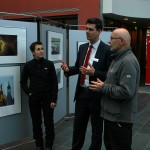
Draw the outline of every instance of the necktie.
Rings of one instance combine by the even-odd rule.
[[[91,44],[89,48],[89,49],[86,55],[85,62],[84,60],[84,65],[82,66],[87,67],[88,65],[88,64],[91,52],[93,46]],[[87,75],[82,74],[80,80],[80,85],[84,85],[85,77]]]

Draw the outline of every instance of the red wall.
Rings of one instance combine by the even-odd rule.
[[[68,15],[77,14],[78,16],[79,21],[78,24],[80,25],[84,25],[86,21],[87,18],[94,17],[99,17],[100,15],[100,0],[35,0],[37,1],[33,0],[0,0],[0,11],[3,12],[19,13],[40,11],[43,10],[55,10],[69,8],[77,8],[80,10],[73,11],[55,12],[50,12],[39,14],[34,14],[32,15],[41,16],[55,16]],[[18,18],[18,16],[13,16],[14,19]],[[6,18],[7,17],[3,17],[5,20]],[[9,18],[6,19],[11,19]],[[21,17],[24,18],[26,17]]]
[[[146,79],[145,84],[150,85],[150,36],[147,36],[147,48],[146,61]]]

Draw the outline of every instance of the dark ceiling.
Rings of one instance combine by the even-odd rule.
[[[130,26],[134,26],[146,28],[150,28],[150,18],[135,18],[131,17],[121,16],[113,14],[104,14],[102,15],[106,18],[108,18],[115,21],[124,22],[122,23],[126,24]],[[124,18],[128,18],[128,20],[124,20]]]

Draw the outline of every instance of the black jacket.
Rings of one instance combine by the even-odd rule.
[[[20,80],[21,86],[27,95],[29,95],[29,93],[31,93],[37,96],[39,96],[45,98],[49,98],[51,101],[56,102],[57,98],[58,89],[58,85],[56,73],[55,68],[53,62],[43,58],[39,60],[34,59],[26,63],[23,69],[21,76],[21,82]],[[27,83],[29,77],[29,81],[30,83],[28,87]]]

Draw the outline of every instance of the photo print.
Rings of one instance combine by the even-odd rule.
[[[63,72],[61,68],[61,63],[56,63],[54,64],[55,68],[58,82],[58,89],[62,88],[63,86]]]
[[[4,117],[5,116],[14,114],[22,112],[21,111],[21,95],[20,78],[20,66],[16,66],[6,67],[1,66],[0,69],[0,117]]]
[[[5,27],[0,27],[0,64],[17,63],[25,63],[26,61],[26,30],[25,28],[21,28]]]
[[[48,47],[47,45],[48,49],[48,59],[52,61],[58,60],[62,60],[63,56],[63,34],[55,32],[49,31],[48,32],[48,41],[47,39],[48,43]]]

